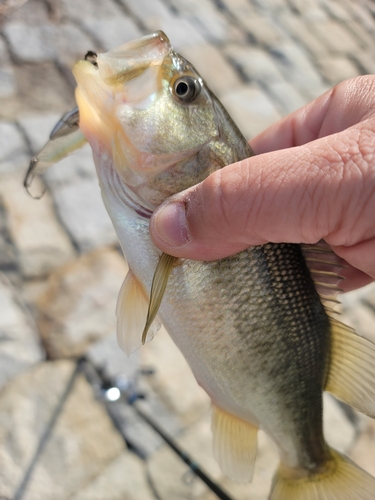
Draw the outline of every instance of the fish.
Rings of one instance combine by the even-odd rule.
[[[117,333],[120,346],[129,354],[154,337],[162,323],[186,359],[197,381],[211,399],[213,453],[223,473],[234,480],[245,483],[252,480],[257,451],[257,433],[260,428],[270,437],[279,452],[280,463],[272,482],[269,500],[373,500],[375,496],[375,479],[326,443],[322,425],[323,392],[327,391],[366,415],[375,418],[375,345],[342,323],[334,311],[339,277],[336,263],[325,246],[319,244],[303,249],[299,244],[271,243],[251,247],[235,255],[215,261],[196,261],[176,258],[162,253],[150,239],[149,223],[152,213],[168,198],[202,181],[214,171],[253,155],[252,149],[223,106],[191,63],[174,51],[166,35],[159,31],[120,46],[106,53],[93,53],[76,63],[72,70],[77,82],[76,97],[79,116],[79,131],[91,145],[103,199],[129,266],[117,303]],[[29,182],[37,165],[37,158],[29,171]]]

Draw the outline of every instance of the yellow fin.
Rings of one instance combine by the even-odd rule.
[[[281,465],[273,480],[273,487],[270,495],[269,500],[374,500],[375,496],[375,479],[357,466],[351,461],[334,450],[330,450],[331,457],[318,473],[298,477],[294,471],[285,468]]]
[[[128,356],[141,346],[142,330],[147,317],[148,301],[143,288],[130,269],[122,286],[118,297],[116,309],[117,321],[117,337],[120,347],[125,351]],[[146,339],[151,341],[161,326],[159,321],[155,321],[152,326]]]
[[[213,405],[212,412],[213,454],[219,465],[223,473],[232,479],[242,483],[250,482],[252,479],[257,450],[257,434],[258,428],[214,406]]]
[[[375,419],[375,344],[368,340],[356,334],[354,330],[335,319],[331,317],[331,359],[325,389],[341,400],[369,416]]]
[[[164,295],[170,274],[178,258],[162,253],[162,254],[155,270],[151,287],[149,306],[148,307],[146,323],[143,330],[142,337],[142,343],[145,343],[147,334],[150,327],[155,318],[160,307],[161,302]]]

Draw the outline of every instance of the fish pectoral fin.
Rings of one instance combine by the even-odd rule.
[[[148,331],[156,316],[161,304],[171,272],[178,258],[164,253],[163,252],[155,270],[151,287],[150,299],[148,307],[146,323],[143,330],[142,337],[142,344],[146,343],[146,338],[148,334]]]
[[[252,480],[257,450],[257,436],[258,428],[247,422],[224,411],[213,405],[212,410],[212,425],[211,427],[213,435],[213,454],[224,474],[232,479],[242,483],[246,483]]]
[[[331,317],[331,354],[330,365],[326,382],[325,389],[339,399],[350,405],[370,417],[375,418],[375,344],[368,340],[356,334],[354,330],[335,319]]]
[[[142,345],[142,333],[146,321],[148,308],[148,300],[145,291],[130,269],[119,292],[116,309],[117,321],[117,337],[120,347],[125,351],[128,356]],[[147,336],[147,340],[151,340],[160,328],[162,323],[156,317],[151,325]]]
[[[375,479],[344,456],[334,450],[330,449],[330,458],[316,472],[308,471],[301,474],[301,470],[291,469],[285,467],[281,464],[273,479],[271,493],[268,500],[364,500],[370,500],[374,499],[375,484]]]

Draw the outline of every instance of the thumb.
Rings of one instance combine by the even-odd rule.
[[[375,213],[375,169],[371,166],[374,160],[375,124],[373,119],[368,119],[340,133],[325,137],[301,146],[252,157],[215,172],[201,183],[171,198],[156,211],[151,221],[150,229],[153,242],[165,252],[179,257],[203,260],[218,259],[240,251],[250,246],[269,242],[314,243],[324,238],[331,246],[350,246],[375,236],[371,214]]]

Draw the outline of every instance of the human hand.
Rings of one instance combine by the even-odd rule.
[[[257,156],[249,158],[216,171],[201,183],[172,197],[157,210],[151,219],[150,230],[154,243],[166,253],[180,257],[199,260],[216,260],[238,252],[250,246],[263,244],[267,242],[314,243],[324,239],[336,254],[347,262],[347,267],[342,273],[347,279],[341,286],[346,290],[362,286],[375,279],[375,76],[364,76],[343,82],[314,101],[283,119],[252,140],[251,145]]]

